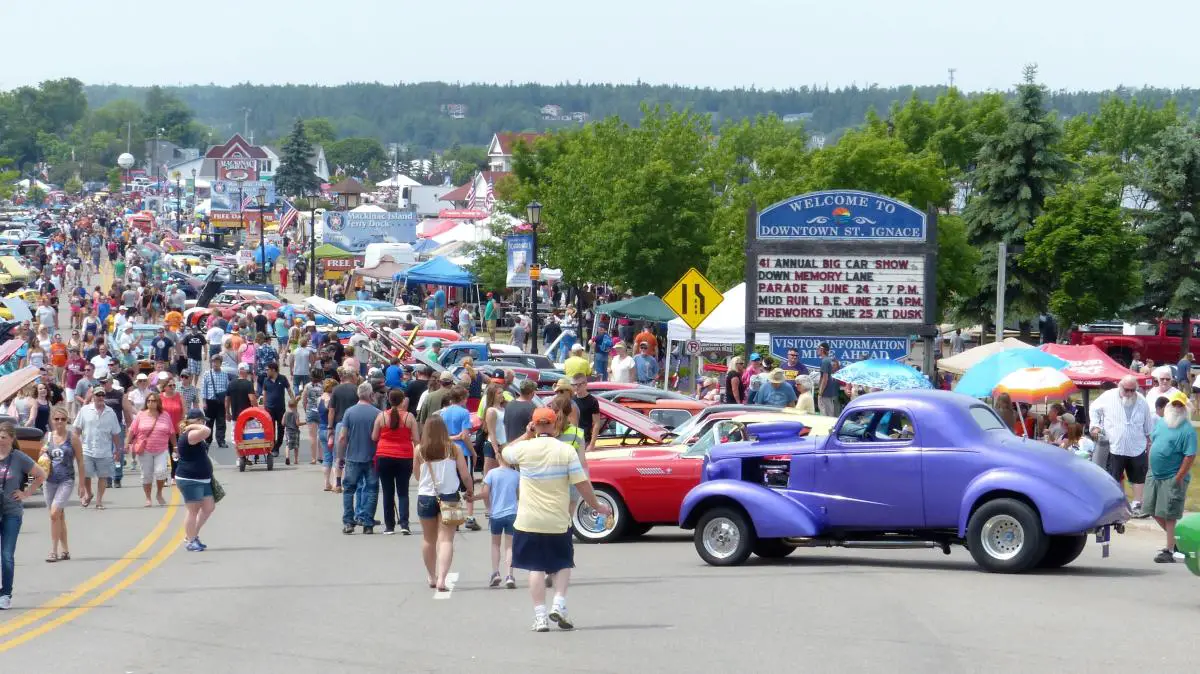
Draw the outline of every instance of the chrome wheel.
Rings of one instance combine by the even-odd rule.
[[[705,550],[716,559],[725,559],[730,557],[738,550],[742,535],[737,523],[727,517],[716,517],[707,522],[702,532],[702,540]]]
[[[1011,515],[1001,514],[989,518],[984,524],[981,531],[980,542],[986,553],[991,557],[998,560],[1009,560],[1017,556],[1021,551],[1025,543],[1025,530],[1021,523]]]
[[[589,540],[603,540],[610,536],[612,531],[616,530],[619,524],[620,512],[617,505],[608,493],[598,490],[594,493],[597,500],[610,508],[612,512],[610,516],[613,526],[610,528],[599,524],[598,519],[599,514],[580,498],[573,512],[573,524],[577,533],[582,537]]]

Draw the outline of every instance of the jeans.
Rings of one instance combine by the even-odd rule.
[[[401,458],[379,457],[377,461],[379,479],[382,487],[385,530],[394,530],[397,520],[402,528],[409,528],[409,494],[408,485],[412,475],[413,458]]]
[[[284,430],[282,421],[285,411],[283,408],[277,408],[267,407],[266,409],[270,415],[274,423],[275,436],[272,450],[274,454],[278,455],[284,436]]]
[[[293,390],[293,395],[298,395],[303,387],[310,380],[310,375],[304,375],[294,374],[292,378]]]
[[[22,522],[22,515],[1,515],[0,520],[0,596],[11,596],[13,591],[13,582],[15,567],[15,550]]]
[[[607,354],[596,354],[594,362],[594,370],[599,382],[600,381],[607,381],[608,373],[608,358]]]
[[[122,433],[120,433],[118,438],[114,442],[114,448],[116,452],[116,456],[114,463],[113,481],[118,484],[123,479],[125,452],[125,429],[122,429]]]
[[[220,446],[225,446],[226,418],[224,399],[215,399],[205,400],[205,408],[206,424],[212,433],[211,437]]]
[[[373,526],[377,523],[374,518],[378,496],[378,477],[373,462],[346,461],[343,477],[343,524],[348,527],[357,524],[364,526]],[[354,504],[357,496],[357,508]]]

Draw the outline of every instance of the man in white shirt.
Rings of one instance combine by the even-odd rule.
[[[111,356],[108,351],[107,342],[101,341],[98,354],[88,361],[93,365],[94,372],[93,375],[96,380],[102,380],[109,376],[111,364]]]
[[[1152,413],[1155,411],[1156,402],[1160,398],[1168,398],[1179,390],[1174,385],[1174,378],[1170,368],[1166,366],[1155,368],[1152,374],[1155,381],[1154,385],[1146,392],[1145,397],[1148,406]]]
[[[635,365],[633,358],[628,355],[626,346],[624,342],[618,341],[613,347],[614,354],[608,365],[609,373],[609,380],[613,382],[626,383],[634,383],[635,379],[634,375]]]
[[[128,316],[128,310],[124,305],[118,308],[117,316],[113,320],[113,334],[118,336],[123,334],[125,326],[130,323]]]
[[[225,336],[225,331],[219,325],[214,323],[212,327],[208,329],[206,336],[209,347],[209,355],[211,359],[219,356]]]
[[[79,433],[84,461],[84,473],[81,488],[81,504],[87,508],[93,499],[92,478],[97,480],[97,490],[94,497],[97,510],[104,509],[103,500],[107,480],[114,478],[116,462],[120,459],[117,449],[121,436],[121,425],[114,412],[105,402],[104,389],[101,385],[93,388],[91,402],[82,407],[73,424]]]
[[[40,326],[48,328],[50,335],[56,334],[58,328],[57,321],[57,311],[51,306],[49,298],[43,298],[40,305],[36,311],[36,317]]]
[[[1123,378],[1117,388],[1106,391],[1097,398],[1091,409],[1091,433],[1094,439],[1107,439],[1110,446],[1106,469],[1120,485],[1125,477],[1133,486],[1134,497],[1131,507],[1136,517],[1142,517],[1141,508],[1145,480],[1148,468],[1148,451],[1150,444],[1150,434],[1157,419],[1152,407],[1146,404],[1146,400],[1137,390],[1137,379],[1131,375]]]

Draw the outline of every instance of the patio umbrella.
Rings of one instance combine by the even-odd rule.
[[[1077,392],[1077,388],[1064,371],[1046,367],[1031,367],[1014,371],[1003,378],[993,390],[993,395],[1007,393],[1013,402],[1033,404],[1066,399],[1072,393]]]
[[[871,359],[853,363],[842,368],[832,375],[834,379],[848,384],[887,391],[915,389],[931,389],[932,385],[928,378],[911,366],[897,361],[886,359]]]
[[[21,339],[17,338],[12,338],[0,345],[0,364],[3,364],[13,357],[25,342]]]
[[[267,259],[272,263],[281,256],[281,251],[279,247],[273,244],[265,244],[265,254]],[[256,246],[253,250],[253,258],[256,263],[261,264],[263,263],[263,247]]]
[[[1045,367],[1060,370],[1070,364],[1066,360],[1037,349],[1015,349],[997,353],[992,355],[970,368],[954,388],[955,391],[976,398],[983,398],[991,396],[992,392],[1004,377],[1022,368]]]

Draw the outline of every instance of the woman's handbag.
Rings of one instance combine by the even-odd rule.
[[[212,476],[210,484],[213,495],[214,502],[218,503],[225,497],[226,493],[222,486],[218,481],[215,476]]]
[[[462,501],[452,502],[444,501],[441,496],[441,490],[435,472],[431,463],[426,459],[422,449],[422,459],[429,471],[432,483],[437,494],[441,523],[447,526],[458,526],[466,522],[467,515],[465,506]]]

